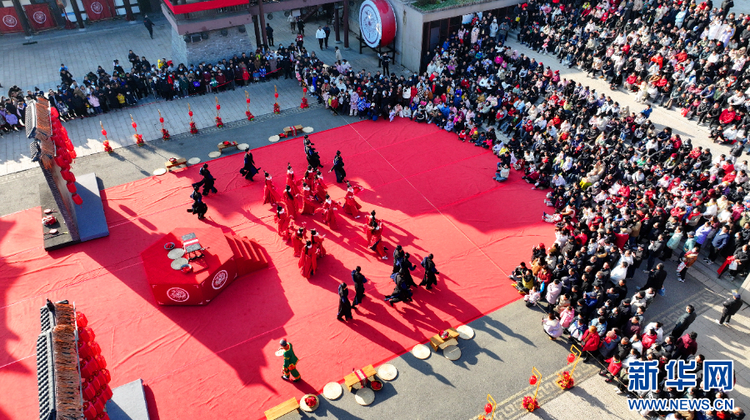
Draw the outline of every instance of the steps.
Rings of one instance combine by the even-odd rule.
[[[256,242],[245,237],[240,237],[233,235],[229,235],[225,234],[228,243],[235,257],[235,261],[237,265],[238,272],[238,276],[242,276],[262,269],[268,267],[268,261],[261,246]]]

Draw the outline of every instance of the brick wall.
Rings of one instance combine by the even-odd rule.
[[[186,43],[182,37],[172,30],[172,56],[176,66],[178,63],[192,64],[198,64],[201,62],[214,63],[224,58],[230,58],[235,54],[239,56],[243,52],[249,53],[255,50],[250,38],[250,30],[240,34],[238,27],[231,27],[224,29],[228,32],[226,36],[222,36],[221,30],[207,31],[208,35],[208,39],[202,39],[197,42],[192,42]]]

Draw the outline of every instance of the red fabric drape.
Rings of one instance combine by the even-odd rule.
[[[83,5],[89,19],[90,20],[94,21],[112,18],[114,14],[113,13],[113,8],[110,1],[106,0],[83,0]]]
[[[16,13],[15,9],[12,7],[5,7],[0,9],[0,33],[10,33],[23,32],[23,28],[21,22]]]
[[[48,4],[32,4],[23,6],[30,24],[34,30],[38,31],[55,28],[56,24],[52,16]]]

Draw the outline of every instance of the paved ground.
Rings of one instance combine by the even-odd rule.
[[[542,314],[539,309],[528,309],[519,301],[471,323],[477,334],[474,340],[461,342],[463,357],[454,363],[437,354],[422,362],[408,353],[391,361],[399,370],[399,377],[378,394],[375,404],[367,408],[356,405],[350,393],[333,402],[323,400],[320,408],[310,417],[348,419],[431,418],[470,419],[480,413],[489,392],[500,404],[497,419],[514,419],[526,415],[549,419],[616,418],[636,418],[626,410],[625,401],[597,376],[598,366],[582,363],[575,372],[579,385],[572,391],[563,394],[552,381],[557,373],[565,369],[568,346],[563,340],[552,342],[546,338],[539,324]],[[204,130],[198,136],[178,135],[168,142],[154,141],[143,147],[129,146],[118,149],[115,154],[94,153],[99,140],[94,133],[90,152],[77,159],[74,171],[82,173],[95,171],[107,188],[145,177],[171,156],[207,158],[207,153],[215,148],[216,142],[229,138],[249,143],[253,147],[266,146],[268,136],[293,123],[313,126],[317,132],[357,120],[335,115],[317,106],[309,110],[298,110],[297,99],[289,101],[282,115],[263,115],[251,123],[238,120],[221,130],[213,128]],[[713,321],[720,314],[720,305],[732,285],[727,282],[716,282],[711,268],[698,263],[691,271],[685,284],[677,283],[671,274],[666,283],[667,296],[657,298],[646,314],[646,321],[659,320],[665,323],[665,330],[669,331],[686,304],[696,305],[699,316],[691,329],[697,331],[700,352],[710,359],[729,358],[735,360],[738,388],[732,394],[739,406],[750,409],[750,354],[747,350],[750,323],[747,306],[734,318],[732,327],[718,327]],[[37,168],[0,176],[0,187],[12,200],[0,200],[0,214],[6,214],[38,205],[37,185],[43,180]],[[701,144],[706,141],[702,130],[673,113],[657,109],[651,117],[655,121],[667,124]],[[528,415],[520,408],[520,398],[533,392],[527,381],[535,365],[545,377],[540,390],[541,410]],[[589,79],[575,71],[563,70],[565,75],[590,84],[600,84],[604,92],[609,90],[603,83]],[[615,99],[635,110],[642,109],[623,93],[614,93]],[[643,274],[639,273],[629,286],[632,291],[644,283]],[[183,101],[150,105],[165,110],[165,106],[186,107]],[[223,112],[228,106],[229,98],[238,92],[229,92],[220,97]],[[114,126],[107,131],[128,133],[129,122],[122,127]],[[244,102],[240,93],[236,113],[244,115]],[[294,85],[284,86],[282,94],[299,91]],[[73,124],[86,125],[89,120],[66,123],[70,132]],[[122,34],[135,37],[140,31],[132,30]],[[177,125],[168,127],[174,135],[180,132]],[[669,262],[666,266],[672,274],[676,263]],[[403,305],[399,312],[408,314],[408,305]],[[284,27],[277,29],[277,38],[283,34]],[[269,91],[268,84],[256,87]],[[204,97],[208,107],[213,99]],[[7,135],[0,144],[9,144]],[[269,98],[264,109],[271,109]],[[123,32],[115,28],[102,31]],[[507,278],[489,281],[508,282]],[[231,121],[229,109],[225,121]],[[551,64],[550,57],[540,57]],[[180,123],[187,128],[185,117]],[[50,38],[50,45],[59,42]],[[141,127],[148,124],[138,120]]]
[[[120,21],[102,23],[80,32],[76,30],[52,32],[35,36],[33,45],[23,45],[27,40],[21,35],[4,36],[0,48],[4,63],[0,68],[0,81],[6,88],[16,85],[26,90],[36,86],[42,89],[55,88],[59,83],[59,64],[64,63],[78,80],[90,71],[95,71],[99,64],[111,73],[113,59],[128,64],[127,57],[129,49],[155,63],[158,58],[170,57],[171,28],[163,18],[157,21],[152,41],[143,26]],[[221,105],[221,116],[224,123],[246,119],[245,90],[251,97],[250,111],[256,116],[273,113],[274,87],[278,88],[280,109],[287,110],[298,108],[301,102],[302,92],[296,80],[286,80],[282,77],[224,92],[171,101],[148,99],[136,106],[66,123],[66,127],[79,157],[103,151],[100,121],[104,125],[113,148],[134,144],[130,115],[138,125],[139,132],[148,141],[161,138],[158,110],[165,117],[165,127],[172,135],[189,132],[188,102],[192,108],[196,125],[199,129],[214,127],[216,97]],[[36,167],[30,160],[28,141],[21,131],[0,137],[0,176]],[[360,54],[353,48],[342,52],[343,57],[351,62],[353,68],[375,69],[378,57],[369,49]],[[326,63],[332,64],[335,60],[334,45],[343,49],[343,44],[336,44],[332,36],[328,50],[319,50],[312,34],[308,31],[306,46]],[[274,41],[288,45],[293,42],[294,38],[281,14],[278,14]],[[404,70],[398,66],[392,66],[391,70],[397,73]],[[353,47],[355,41],[353,35],[349,37]],[[311,22],[308,26],[313,27],[317,23]],[[251,26],[247,33],[254,33]]]

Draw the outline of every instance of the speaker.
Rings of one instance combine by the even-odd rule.
[[[189,35],[184,35],[183,38],[184,42],[187,43],[193,42],[192,41],[191,36]]]
[[[209,39],[209,35],[208,32],[202,32],[200,35],[203,40],[207,40]]]
[[[193,34],[189,36],[191,36],[192,42],[200,42],[201,40],[201,35],[199,34]]]
[[[246,28],[243,24],[242,26],[239,26],[238,29],[239,33],[246,33]]]

